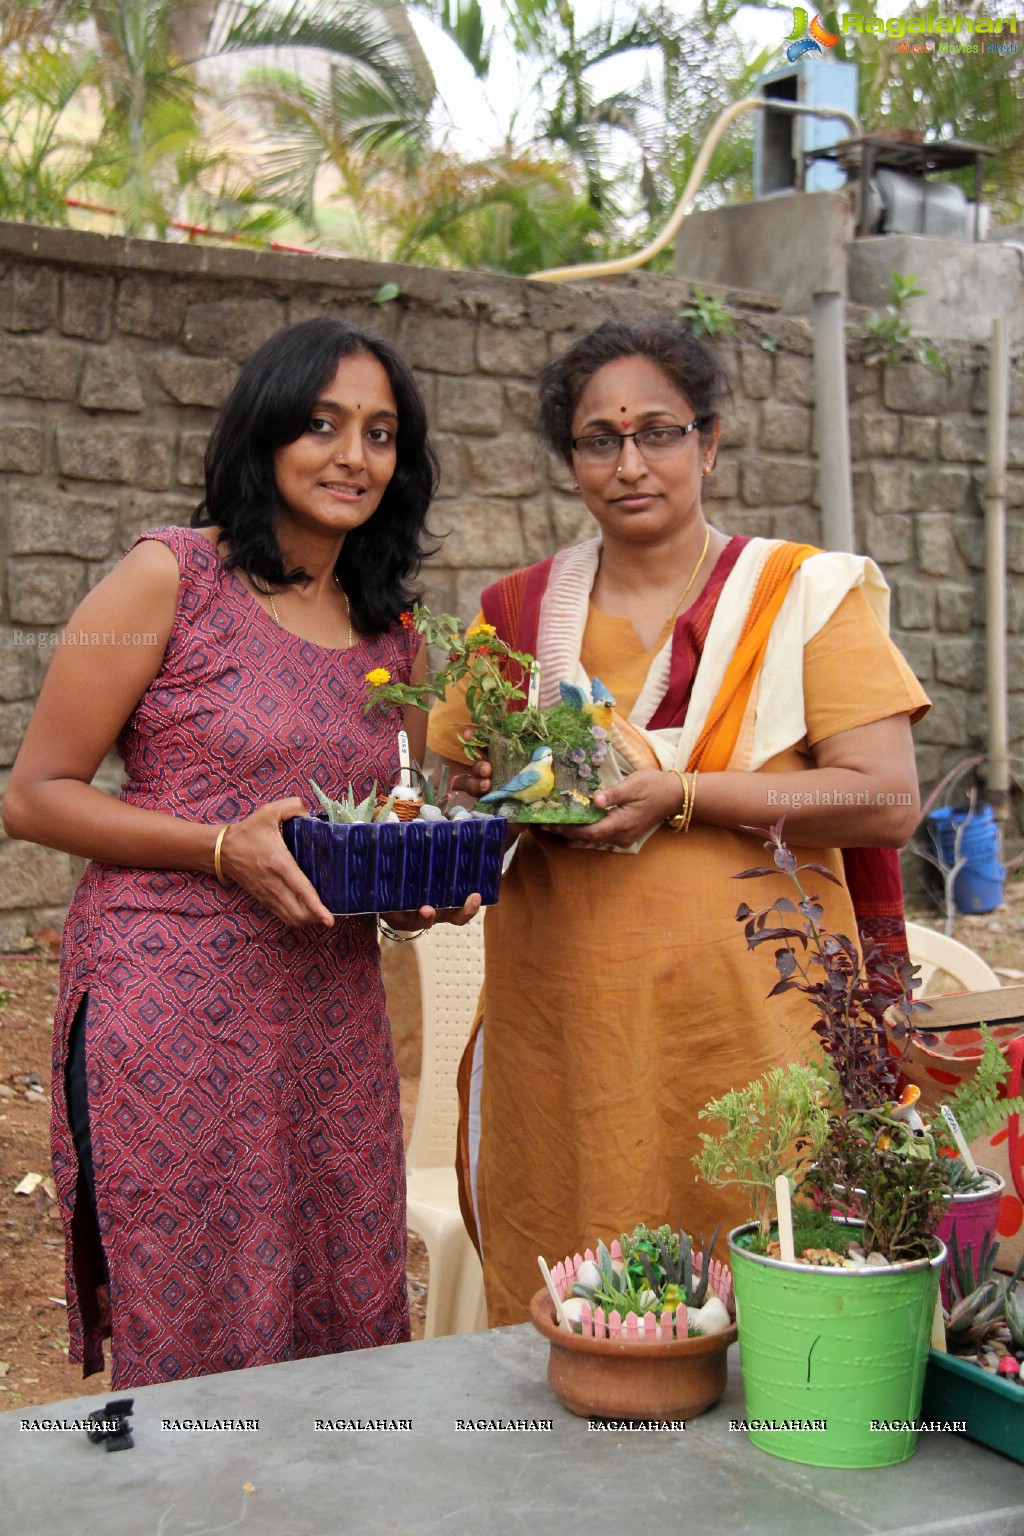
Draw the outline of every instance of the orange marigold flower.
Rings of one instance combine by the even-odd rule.
[[[407,629],[411,629],[415,628],[415,620],[411,611],[404,611],[399,614],[399,621],[402,626]]]
[[[373,686],[383,686],[391,681],[391,675],[388,669],[382,667],[374,668],[365,675],[365,681]]]

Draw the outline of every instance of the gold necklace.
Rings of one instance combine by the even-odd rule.
[[[268,598],[272,616],[279,627],[284,628],[278,614],[271,589],[254,578],[250,578],[257,591]],[[345,601],[348,632],[347,646],[352,649],[353,643],[353,631],[350,604],[346,593],[335,572],[334,582]]]
[[[706,529],[704,544],[698,561],[687,583],[666,622],[674,620],[680,611],[683,603],[693,585],[702,566],[708,550],[710,539],[710,524]]]

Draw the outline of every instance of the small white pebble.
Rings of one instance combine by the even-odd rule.
[[[583,1260],[575,1276],[576,1283],[590,1287],[598,1287],[601,1283],[601,1271],[597,1263],[591,1260]]]

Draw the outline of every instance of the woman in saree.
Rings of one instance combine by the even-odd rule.
[[[700,492],[715,467],[726,378],[713,353],[678,324],[604,323],[545,369],[540,386],[540,427],[547,446],[565,462],[596,527],[594,537],[498,582],[483,594],[481,620],[541,663],[541,705],[557,702],[561,679],[588,689],[597,676],[615,698],[606,786],[595,797],[608,814],[595,825],[522,831],[497,904],[485,919],[486,977],[480,1016],[462,1068],[461,1176],[464,1211],[482,1253],[491,1325],[522,1321],[537,1283],[537,1253],[552,1260],[645,1223],[681,1225],[693,1236],[748,1219],[741,1190],[713,1190],[698,1181],[691,1158],[699,1148],[699,1112],[709,1099],[803,1053],[812,1040],[807,1002],[799,992],[766,998],[777,978],[771,953],[748,951],[735,913],[743,892],[730,878],[764,859],[756,832],[785,817],[785,838],[799,860],[825,865],[841,882],[819,890],[828,927],[899,950],[902,939],[902,899],[895,850],[911,833],[920,814],[911,727],[929,702],[887,635],[888,590],[871,560],[779,540],[731,536],[707,522]],[[487,762],[468,769],[460,746],[469,715],[454,689],[431,715],[429,741],[472,795],[491,788]]]

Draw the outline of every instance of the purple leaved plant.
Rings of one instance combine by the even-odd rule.
[[[808,895],[800,878],[807,871],[838,885],[837,877],[820,863],[799,863],[783,839],[784,816],[770,829],[744,828],[764,838],[765,849],[772,854],[773,864],[745,870],[733,878],[751,879],[784,874],[794,887],[794,897],[782,896],[756,911],[744,902],[737,910],[750,950],[771,942],[779,978],[769,997],[796,989],[809,998],[818,1016],[812,1027],[835,1073],[845,1109],[856,1112],[879,1107],[899,1097],[898,1063],[891,1057],[882,1020],[887,1009],[895,1008],[899,1019],[892,1032],[897,1040],[907,1037],[913,1012],[926,1006],[912,1001],[911,993],[918,973],[907,958],[890,955],[880,945],[867,945],[863,957],[850,937],[820,927],[824,910],[817,895]]]

